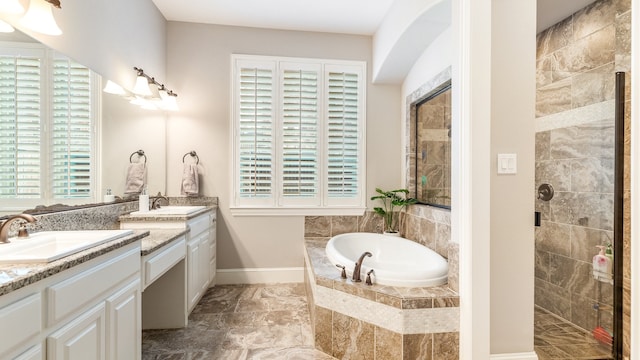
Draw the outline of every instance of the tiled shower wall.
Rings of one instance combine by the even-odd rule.
[[[550,183],[556,191],[554,198],[548,202],[536,200],[536,210],[542,212],[542,226],[536,229],[536,304],[590,331],[597,325],[597,316],[591,305],[598,300],[602,303],[601,326],[612,330],[612,312],[613,290],[610,284],[596,282],[592,276],[591,258],[597,253],[596,245],[605,245],[613,240],[614,122],[614,83],[616,71],[628,71],[630,58],[630,0],[599,0],[541,33],[537,37],[536,159],[536,188],[543,183]],[[628,258],[629,246],[625,246],[624,256]],[[630,282],[625,280],[627,295]],[[625,185],[627,200],[629,186]],[[625,331],[627,340],[629,332],[628,326]],[[630,272],[625,270],[627,280]]]

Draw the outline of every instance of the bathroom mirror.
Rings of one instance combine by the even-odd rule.
[[[451,204],[451,86],[450,82],[435,90],[424,98],[417,101],[411,108],[415,113],[415,197],[421,203],[439,207],[450,208]]]
[[[33,208],[37,205],[75,205],[90,206],[96,203],[100,203],[107,189],[112,189],[112,194],[123,196],[126,172],[130,154],[135,151],[143,148],[149,157],[147,178],[149,191],[155,193],[159,191],[166,193],[165,184],[165,164],[166,154],[164,113],[144,110],[130,104],[120,96],[101,93],[101,122],[99,123],[101,148],[98,155],[101,160],[95,171],[96,189],[91,198],[77,199],[65,199],[53,200],[47,203],[41,200],[34,199],[28,203],[21,203],[13,202],[11,197],[0,201],[0,216],[8,214],[18,213],[28,208]],[[12,33],[0,33],[0,43],[21,43],[28,47],[45,49],[49,48],[35,39],[17,30]],[[54,209],[69,210],[69,206],[55,206]],[[142,137],[138,134],[150,135]],[[134,74],[132,63],[132,77]]]

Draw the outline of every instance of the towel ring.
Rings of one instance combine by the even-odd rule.
[[[137,154],[139,158],[142,157],[144,157],[144,162],[146,165],[147,159],[147,158],[144,151],[143,150],[139,150],[134,152],[130,155],[130,163],[132,163],[132,160],[133,156]]]
[[[195,157],[196,161],[196,165],[200,164],[199,163],[199,158],[196,152],[197,151],[192,151],[185,153],[182,160],[184,164],[186,156],[189,155],[192,157]]]

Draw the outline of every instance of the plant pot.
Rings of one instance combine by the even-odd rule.
[[[384,231],[383,234],[388,236],[399,237],[400,237],[400,233],[398,232],[390,232]]]

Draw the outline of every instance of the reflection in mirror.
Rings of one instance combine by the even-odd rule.
[[[95,201],[98,163],[97,151],[99,136],[96,128],[100,121],[100,77],[86,67],[16,31],[3,36],[0,45],[0,139],[0,195],[3,210],[17,209],[58,202],[81,204]]]
[[[422,203],[442,207],[450,208],[451,204],[451,85],[448,84],[415,104],[416,131],[415,135],[416,155],[415,197]]]

